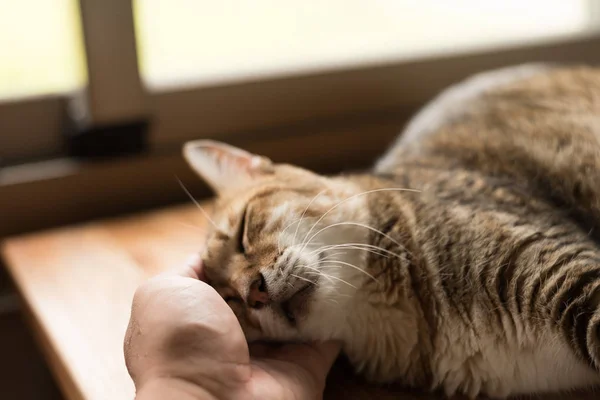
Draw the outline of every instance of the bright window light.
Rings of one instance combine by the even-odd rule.
[[[251,79],[267,75],[283,75],[336,68],[342,66],[388,62],[434,54],[447,53],[576,35],[589,26],[589,0],[412,0],[248,0],[134,0],[140,66],[144,80],[150,88],[207,84],[223,81]]]
[[[86,81],[86,70],[77,0],[0,0],[0,99],[34,96],[68,92],[84,85]]]

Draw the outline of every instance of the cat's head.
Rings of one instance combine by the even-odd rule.
[[[268,159],[218,142],[202,140],[187,143],[184,148],[184,156],[192,168],[213,188],[217,195],[215,210],[211,217],[213,224],[201,256],[207,280],[228,303],[238,317],[248,339],[315,340],[339,337],[350,309],[349,303],[366,276],[362,270],[367,252],[358,247],[367,241],[368,230],[360,226],[368,217],[368,211],[362,195],[355,185],[343,179],[331,179],[294,166],[274,163]]]

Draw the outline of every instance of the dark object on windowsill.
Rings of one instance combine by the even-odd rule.
[[[66,131],[66,150],[69,156],[80,158],[107,158],[144,153],[148,148],[148,133],[150,122],[148,119],[141,119],[122,123],[106,125],[98,125],[81,128],[71,123]]]

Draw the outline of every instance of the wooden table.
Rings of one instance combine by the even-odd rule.
[[[168,268],[182,265],[192,253],[198,251],[203,242],[206,220],[194,206],[181,206],[146,214],[70,227],[8,239],[3,243],[2,254],[24,302],[26,314],[67,400],[130,400],[134,398],[134,387],[125,368],[122,347],[124,333],[128,322],[131,302],[136,287],[147,278]],[[353,376],[343,363],[338,363],[332,372],[326,398],[351,399],[355,398],[368,399],[376,398],[431,399],[440,397],[406,392],[396,388],[377,388],[369,387]],[[592,399],[598,396],[580,396],[574,395],[551,397],[555,399]]]

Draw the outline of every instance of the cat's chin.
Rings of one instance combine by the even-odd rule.
[[[299,327],[304,319],[298,314],[290,314],[298,311],[290,304],[286,310],[281,304],[273,304],[255,311],[255,316],[258,323],[253,326],[246,326],[243,321],[240,321],[245,335],[248,342],[263,341],[273,341],[278,342],[299,341]]]
[[[312,297],[316,290],[317,286],[313,283],[308,283],[302,287],[302,288],[286,301],[282,302],[281,309],[285,317],[292,326],[296,326],[306,317],[310,310],[310,304]]]

